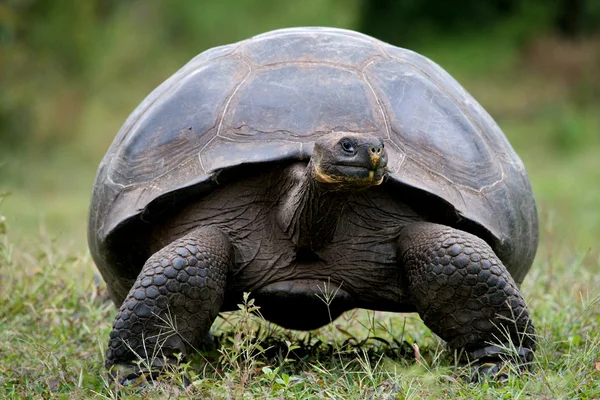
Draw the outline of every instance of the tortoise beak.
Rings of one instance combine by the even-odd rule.
[[[381,146],[371,146],[369,150],[369,156],[371,164],[371,168],[372,170],[376,170],[380,167],[382,155],[383,153],[383,147]]]

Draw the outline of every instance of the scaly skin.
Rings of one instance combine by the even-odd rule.
[[[404,229],[399,239],[399,257],[406,268],[412,299],[420,315],[429,328],[447,342],[452,349],[465,350],[468,360],[474,362],[475,369],[489,361],[493,365],[480,372],[493,375],[499,371],[503,363],[502,359],[507,357],[505,348],[516,348],[523,365],[531,362],[535,351],[534,330],[525,302],[512,278],[490,247],[481,239],[473,235],[445,226],[429,223],[414,223]]]
[[[110,369],[113,365],[125,366],[126,373],[138,373],[137,368],[133,366],[140,358],[144,360],[142,367],[160,368],[164,365],[163,357],[169,362],[173,362],[177,353],[188,355],[191,349],[202,341],[220,310],[224,295],[226,276],[232,264],[232,247],[227,237],[216,228],[200,228],[173,242],[149,258],[120,308],[110,335],[109,346],[106,356],[106,367]]]

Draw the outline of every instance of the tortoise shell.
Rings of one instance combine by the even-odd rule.
[[[449,210],[448,223],[484,237],[500,257],[517,283],[521,283],[533,260],[538,242],[537,212],[530,184],[523,164],[498,126],[483,108],[442,68],[424,56],[352,31],[327,28],[294,28],[269,32],[238,43],[215,48],[201,53],[151,93],[128,118],[111,145],[100,166],[94,186],[90,211],[88,236],[92,255],[100,270],[130,269],[134,278],[141,268],[147,254],[135,249],[143,245],[143,235],[135,234],[153,221],[153,216],[186,196],[200,196],[227,182],[219,178],[226,172],[241,166],[310,160],[315,139],[333,132],[371,133],[383,138],[388,153],[389,171],[385,185],[397,185],[397,190],[415,190],[428,197],[427,207]]]

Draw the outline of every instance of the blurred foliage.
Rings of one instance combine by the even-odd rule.
[[[574,37],[597,32],[600,25],[600,2],[595,0],[478,0],[432,1],[406,0],[366,0],[363,2],[361,31],[390,42],[401,45],[425,39],[430,40],[436,36],[466,32],[473,35],[492,29],[498,25],[503,25],[505,33],[525,41],[544,32],[555,32],[563,36]]]

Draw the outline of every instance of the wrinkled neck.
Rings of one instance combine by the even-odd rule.
[[[332,241],[337,226],[349,196],[349,192],[342,190],[334,185],[319,182],[315,179],[313,165],[297,164],[290,168],[288,184],[283,188],[283,200],[279,213],[279,222],[282,228],[296,244],[297,248],[308,248],[315,250],[322,248]]]

